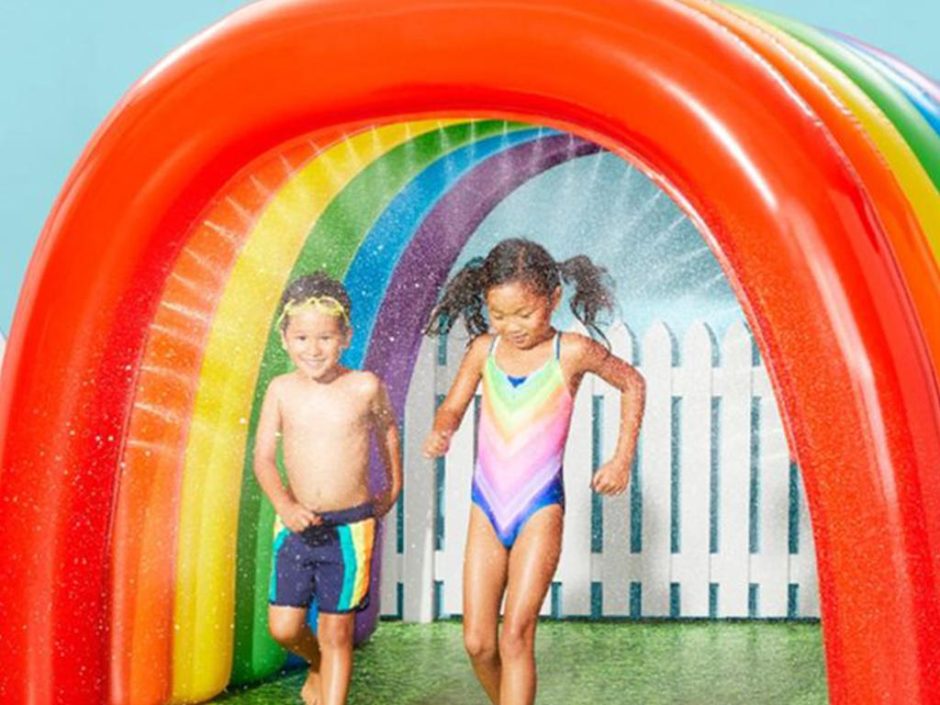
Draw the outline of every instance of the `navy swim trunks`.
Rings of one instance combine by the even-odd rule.
[[[269,603],[277,606],[308,607],[314,600],[321,612],[338,614],[361,610],[367,606],[370,577],[370,569],[376,526],[372,504],[364,504],[346,510],[318,513],[323,522],[296,534],[285,528],[276,536],[274,548],[274,563],[269,592]]]

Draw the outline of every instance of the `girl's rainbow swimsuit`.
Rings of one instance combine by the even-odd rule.
[[[482,374],[483,393],[478,435],[478,453],[472,481],[472,500],[486,515],[504,546],[511,548],[525,522],[541,508],[553,504],[564,504],[562,469],[563,457],[573,406],[573,400],[563,375],[559,359],[560,335],[556,334],[553,355],[544,365],[524,378],[512,378],[499,368],[494,358],[498,339],[494,340]]]

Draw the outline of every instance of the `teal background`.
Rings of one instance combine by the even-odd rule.
[[[228,13],[248,3],[237,0],[164,0],[159,3],[122,2],[118,0],[0,0],[0,150],[4,165],[0,177],[0,332],[8,332],[26,268],[45,218],[70,169],[93,132],[119,98],[145,70],[178,45]],[[845,32],[894,53],[933,77],[940,75],[940,56],[935,39],[940,22],[940,3],[930,0],[826,0],[759,0],[750,4],[786,14],[808,23]]]

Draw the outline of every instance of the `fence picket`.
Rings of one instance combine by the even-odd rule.
[[[636,482],[636,473],[632,475],[627,492],[619,496],[604,498],[601,507],[602,552],[599,558],[601,568],[599,577],[602,587],[602,613],[606,616],[627,616],[629,612],[630,582],[639,580],[639,571],[635,557],[630,551],[631,499],[632,484]],[[615,451],[619,433],[620,419],[620,393],[602,380],[596,379],[593,394],[601,399],[602,426],[601,463],[610,458]],[[632,332],[619,320],[607,333],[612,352],[632,364],[636,363],[635,344]]]
[[[433,375],[413,375],[406,402],[405,429],[403,447],[405,471],[404,492],[404,553],[401,560],[403,593],[402,618],[407,621],[428,622],[432,620],[434,580],[433,567],[435,494],[433,462],[423,457],[421,450],[424,436],[433,421],[435,388]],[[422,343],[416,364],[418,369],[433,369],[436,352],[436,341],[425,338]],[[394,543],[394,536],[387,525],[386,546]],[[383,594],[383,605],[393,597]]]
[[[767,376],[766,367],[757,367],[754,372],[761,380],[759,387],[760,394],[759,471],[759,532],[758,551],[752,558],[752,581],[758,584],[758,614],[763,617],[776,618],[787,616],[789,560],[788,539],[789,499],[789,453],[780,418]]]
[[[443,573],[438,577],[443,583],[443,613],[448,614],[462,614],[462,587],[463,555],[466,538],[470,507],[470,492],[475,453],[476,408],[478,403],[476,399],[469,404],[460,426],[451,439],[450,449],[444,460],[444,550]],[[444,374],[438,376],[438,395],[445,395],[458,371],[466,350],[467,337],[464,333],[450,335],[447,341],[447,365],[438,371]]]
[[[804,617],[820,617],[819,602],[818,579],[816,568],[814,541],[804,486],[801,479],[798,485],[799,496],[798,511],[798,552],[795,557],[791,557],[791,567],[794,562],[798,568],[797,574],[789,581],[797,586],[797,615]]]
[[[591,524],[592,492],[590,486],[592,474],[592,413],[593,395],[592,380],[588,379],[580,387],[575,398],[573,414],[564,459],[565,505],[566,515],[579,518],[574,521],[565,521],[561,557],[555,579],[561,590],[561,610],[563,614],[573,616],[589,616],[591,600],[590,589]],[[582,326],[572,328],[570,332],[585,335],[586,331]]]
[[[714,349],[711,331],[700,321],[690,328],[683,341],[682,364],[676,371],[678,385],[675,394],[681,398],[680,412],[679,467],[679,551],[672,559],[672,581],[679,586],[679,611],[685,617],[707,617],[709,613],[709,548],[711,428],[712,377]]]
[[[715,381],[715,389],[719,396],[719,462],[716,546],[711,562],[711,581],[717,585],[717,616],[727,618],[748,617],[749,573],[749,509],[752,377],[752,343],[750,335],[742,323],[731,326],[724,339],[721,350],[721,366]]]
[[[646,380],[646,406],[641,447],[641,470],[639,475],[643,505],[641,544],[641,611],[644,616],[670,616],[670,575],[672,524],[671,491],[672,440],[672,365],[674,346],[672,332],[662,323],[656,323],[647,333],[642,342],[642,372]]]
[[[382,521],[382,544],[380,594],[380,615],[385,616],[391,616],[402,617],[399,613],[398,597],[399,587],[402,581],[402,555],[398,551],[398,512],[393,508]]]

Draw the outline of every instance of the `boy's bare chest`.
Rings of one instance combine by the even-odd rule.
[[[343,431],[347,432],[366,427],[370,417],[370,409],[368,401],[347,390],[339,389],[316,390],[318,391],[301,390],[286,396],[282,401],[282,412],[288,428],[303,429],[308,434],[317,435],[317,430],[331,435]]]

